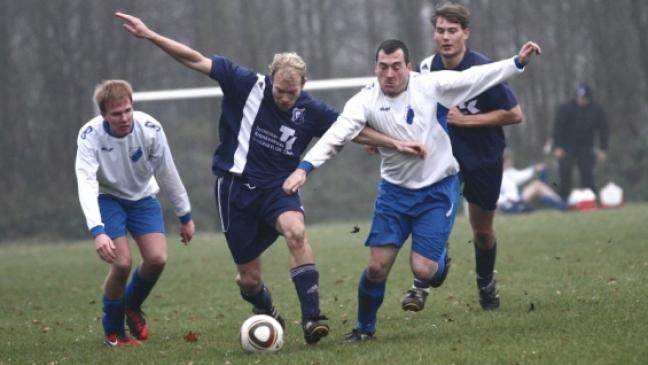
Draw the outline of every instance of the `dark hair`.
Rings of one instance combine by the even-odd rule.
[[[435,11],[431,17],[430,21],[433,27],[435,27],[437,19],[441,17],[452,23],[459,23],[463,29],[469,28],[469,23],[470,13],[465,7],[459,4],[450,3],[446,3],[435,9]]]
[[[382,42],[378,47],[376,51],[376,61],[378,61],[378,53],[382,50],[387,54],[391,54],[400,49],[403,51],[405,63],[408,64],[410,63],[409,51],[405,43],[399,40],[395,39],[389,39]]]

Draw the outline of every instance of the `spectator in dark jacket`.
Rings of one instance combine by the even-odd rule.
[[[580,83],[576,90],[576,97],[559,106],[556,115],[553,134],[554,144],[554,156],[558,160],[560,181],[559,192],[563,199],[567,199],[572,189],[572,169],[575,164],[579,171],[581,187],[595,190],[594,173],[595,163],[605,161],[608,144],[608,126],[606,113],[602,105],[594,100],[591,89],[586,83]],[[598,146],[595,147],[595,139],[598,139]]]

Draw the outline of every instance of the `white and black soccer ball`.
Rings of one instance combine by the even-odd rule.
[[[270,316],[266,315],[253,315],[243,322],[240,329],[240,340],[243,350],[250,352],[275,352],[281,349],[283,345],[283,329],[277,320]]]

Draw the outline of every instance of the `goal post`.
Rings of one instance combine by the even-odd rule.
[[[203,87],[201,88],[192,88],[174,89],[151,91],[141,91],[133,93],[133,101],[141,102],[152,101],[191,99],[220,97],[223,95],[220,87]],[[307,81],[304,88],[305,91],[310,91],[327,90],[362,87],[368,84],[376,78],[372,77],[356,77],[354,78],[339,78],[333,79],[311,80]]]

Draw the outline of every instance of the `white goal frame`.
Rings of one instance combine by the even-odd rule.
[[[133,102],[139,102],[188,99],[220,97],[223,95],[222,91],[220,87],[205,87],[201,88],[189,88],[133,92]],[[343,78],[316,80],[310,80],[305,83],[304,91],[310,91],[340,89],[357,87],[358,88],[365,86],[375,79],[375,77],[356,77],[354,78]]]

